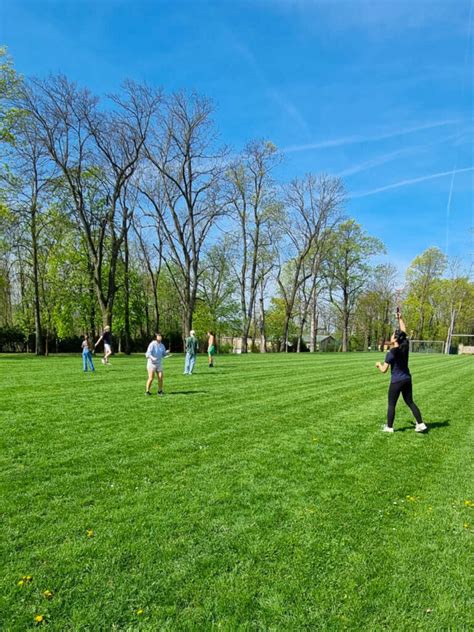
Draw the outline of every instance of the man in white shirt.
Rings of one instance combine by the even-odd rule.
[[[162,343],[162,337],[158,332],[156,335],[156,339],[150,343],[146,352],[148,376],[148,379],[146,385],[146,395],[151,395],[150,389],[153,382],[154,376],[156,373],[158,382],[158,395],[163,396],[163,376],[162,359],[168,356],[165,346]]]

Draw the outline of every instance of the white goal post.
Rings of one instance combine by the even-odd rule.
[[[410,346],[410,352],[415,353],[444,353],[445,345],[445,341],[439,340],[412,340],[411,338],[409,342]]]

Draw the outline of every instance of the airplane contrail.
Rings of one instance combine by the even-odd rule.
[[[453,120],[449,120],[434,122],[396,130],[371,136],[366,136],[356,135],[334,139],[330,139],[313,143],[298,145],[292,145],[282,149],[282,153],[293,153],[305,151],[313,149],[317,149],[369,142],[374,142],[424,130],[455,124],[461,122],[458,120]]]
[[[350,198],[357,198],[371,195],[388,190],[389,190],[426,181],[451,175],[466,172],[474,171],[474,166],[469,167],[431,174],[415,178],[404,180],[381,187],[372,190],[355,193],[348,196]]]

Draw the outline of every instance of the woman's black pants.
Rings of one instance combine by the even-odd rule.
[[[412,412],[418,424],[422,423],[421,413],[413,400],[412,393],[412,379],[407,379],[399,382],[391,383],[389,388],[388,397],[387,426],[392,428],[394,421],[396,404],[401,393],[405,402]]]

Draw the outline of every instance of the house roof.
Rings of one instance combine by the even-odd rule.
[[[317,335],[316,338],[316,342],[318,343],[322,342],[326,340],[335,340],[335,338],[330,334],[327,334],[323,335]]]

